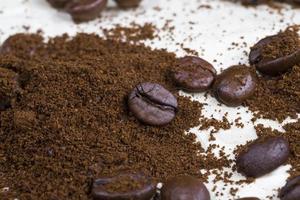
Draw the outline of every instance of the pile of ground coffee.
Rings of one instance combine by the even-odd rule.
[[[269,119],[277,120],[281,122],[288,117],[297,118],[297,115],[300,111],[300,67],[295,65],[291,71],[278,77],[273,78],[265,77],[260,77],[257,86],[256,91],[252,97],[246,101],[245,105],[254,113],[255,118],[259,118],[261,117]]]
[[[225,158],[216,159],[211,153],[204,157],[200,143],[195,142],[195,134],[186,134],[189,128],[199,125],[202,105],[185,97],[179,97],[168,76],[171,68],[177,60],[174,54],[159,50],[152,50],[141,45],[137,46],[110,40],[104,40],[95,35],[79,34],[75,38],[70,38],[66,35],[50,39],[47,43],[43,43],[36,35],[21,35],[15,37],[18,42],[17,49],[14,43],[10,43],[11,49],[0,55],[0,67],[11,70],[18,74],[21,89],[8,109],[0,112],[0,188],[6,188],[4,192],[0,192],[0,199],[13,198],[34,200],[39,199],[89,199],[92,180],[96,177],[113,175],[121,171],[141,171],[159,181],[164,181],[166,178],[180,174],[187,174],[201,178],[200,169],[220,169],[225,166],[229,166],[229,161]],[[155,82],[164,86],[178,97],[178,112],[173,122],[163,127],[156,127],[146,126],[137,121],[127,109],[127,96],[136,84],[146,81]],[[28,46],[33,47],[30,51],[24,51]]]

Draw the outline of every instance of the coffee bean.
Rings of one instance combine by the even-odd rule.
[[[126,8],[124,9],[128,8],[131,8],[138,7],[141,1],[142,0],[115,0],[117,4],[120,8]]]
[[[74,0],[72,1],[66,5],[66,11],[71,14],[72,17],[75,22],[83,22],[87,21],[92,20],[98,17],[103,9],[105,8],[107,4],[107,0]]]
[[[238,156],[236,161],[237,165],[238,171],[244,174],[248,177],[259,177],[271,172],[286,162],[289,156],[290,151],[289,150],[289,144],[284,138],[280,137],[273,137],[261,142],[262,141],[257,141],[248,147],[247,151],[243,152]]]
[[[140,173],[122,173],[116,176],[108,178],[100,178],[95,180],[93,184],[92,192],[92,196],[94,200],[149,200],[155,195],[156,191],[156,184],[148,177]]]
[[[177,101],[176,97],[162,86],[158,84],[154,83],[143,83],[136,86],[134,90],[130,93],[128,101],[129,108],[136,118],[142,122],[149,125],[163,125],[167,124],[172,121],[176,114],[177,108]]]
[[[245,5],[257,5],[262,3],[266,3],[266,0],[241,0],[241,3]]]
[[[20,90],[19,84],[18,81],[18,76],[14,71],[4,68],[0,68],[0,111],[3,111],[7,109],[11,106],[12,101],[15,99],[17,94]]]
[[[263,58],[262,51],[263,53],[263,49],[273,41],[278,39],[278,35],[272,35],[274,36],[269,36],[261,40],[251,48],[251,51],[249,55],[249,60],[250,64],[255,65],[258,71],[262,73],[267,75],[274,76],[279,75],[287,71],[294,66],[299,63],[300,63],[300,49],[288,55],[281,57],[272,59],[268,58],[268,59]]]
[[[245,197],[247,198],[242,198],[236,200],[261,200],[259,198],[253,197]]]
[[[217,77],[213,86],[213,93],[216,98],[222,103],[228,106],[239,106],[248,98],[254,93],[257,83],[257,78],[255,72],[251,70],[248,66],[238,65],[237,66],[233,66],[229,68],[224,71],[219,75]]]
[[[216,75],[216,71],[212,65],[206,61],[198,57],[191,56],[187,56],[182,58],[178,60],[178,66],[176,66],[176,68],[173,73],[173,79],[176,85],[181,89],[188,92],[203,92],[209,89],[212,84],[214,80]]]
[[[293,0],[293,3],[298,4],[300,4],[300,0]]]
[[[36,34],[27,34],[19,33],[11,36],[6,39],[3,43],[0,49],[0,54],[15,54],[16,52],[20,53],[17,55],[23,56],[25,55],[30,57],[34,55],[37,49],[41,48],[43,45],[43,38],[40,36]]]
[[[161,200],[210,200],[210,195],[206,187],[199,179],[189,176],[181,176],[170,179],[163,186],[161,190]]]
[[[69,0],[47,0],[50,5],[55,8],[64,8],[67,4],[67,3],[71,1]]]
[[[300,176],[298,176],[288,181],[286,185],[281,189],[279,196],[281,200],[299,200],[300,198]]]

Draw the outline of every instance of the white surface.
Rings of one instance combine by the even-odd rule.
[[[18,32],[24,32],[24,25],[31,27],[30,32],[34,32],[38,29],[42,29],[47,36],[59,35],[66,32],[73,36],[76,32],[95,32],[101,35],[101,27],[109,28],[119,23],[126,25],[133,21],[142,24],[146,22],[155,24],[160,29],[167,20],[174,20],[169,24],[176,27],[173,34],[164,31],[160,31],[161,40],[148,41],[144,43],[154,48],[165,48],[170,51],[176,52],[178,56],[186,55],[179,44],[184,42],[184,46],[198,51],[201,56],[214,64],[218,71],[231,65],[242,63],[247,63],[247,57],[242,51],[249,51],[249,47],[255,43],[259,38],[275,33],[284,28],[289,24],[300,23],[300,10],[294,10],[289,8],[282,10],[283,15],[271,9],[265,6],[261,6],[256,9],[252,8],[245,8],[239,5],[217,0],[145,0],[140,8],[134,11],[115,11],[113,2],[110,2],[110,9],[103,13],[103,19],[84,24],[75,25],[67,14],[52,9],[44,0],[0,0],[0,8],[3,12],[0,16],[0,42],[4,41],[9,35]],[[194,98],[200,101],[208,103],[204,112],[208,118],[212,113],[216,119],[221,119],[225,112],[229,112],[228,119],[233,120],[238,117],[237,112],[240,112],[245,125],[244,129],[234,127],[230,130],[221,131],[217,134],[215,143],[225,147],[227,154],[232,157],[232,152],[236,145],[243,144],[256,137],[254,126],[250,121],[252,114],[247,112],[245,108],[236,109],[218,106],[216,101],[210,97],[206,101],[201,93]],[[291,166],[283,166],[268,175],[258,179],[253,183],[249,185],[237,186],[240,188],[237,197],[255,196],[264,199],[268,196],[276,195],[277,189],[284,185],[288,170]],[[215,197],[212,192],[212,199],[221,200],[233,199],[229,192],[231,185],[225,186],[219,181],[216,192],[224,193],[222,197]],[[209,145],[208,138],[208,131],[199,132],[196,127],[190,130],[196,134],[205,148]],[[248,45],[228,51],[232,42],[247,42]],[[282,126],[273,121],[261,120],[265,125],[280,129]],[[245,179],[240,174],[234,173],[234,180]],[[213,9],[197,8],[201,5],[210,5]],[[160,12],[153,8],[157,5],[161,8]],[[207,186],[212,189],[214,185],[210,182]],[[140,13],[137,19],[134,13]],[[215,108],[222,111],[215,113]],[[174,37],[174,41],[170,40],[170,36]],[[191,35],[192,41],[188,40]],[[108,20],[108,16],[113,17]]]

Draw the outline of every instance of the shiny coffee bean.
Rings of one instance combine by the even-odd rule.
[[[179,176],[168,180],[163,186],[161,190],[161,200],[210,200],[210,195],[206,187],[199,179],[189,176]]]
[[[11,102],[16,98],[16,94],[20,91],[20,89],[18,81],[18,75],[13,71],[5,68],[1,68],[0,66],[0,111],[3,111],[7,109],[11,106]]]
[[[286,185],[284,186],[280,192],[279,196],[281,200],[300,200],[300,176],[298,176],[288,181]]]
[[[129,109],[134,115],[137,119],[146,124],[151,125],[156,125],[158,126],[167,124],[172,121],[176,114],[177,108],[177,101],[176,97],[162,86],[158,84],[154,83],[143,83],[136,86],[134,90],[130,94],[128,100]]]
[[[273,59],[268,58],[268,59],[263,58],[262,51],[263,53],[263,48],[272,42],[272,41],[277,40],[278,36],[276,35],[272,35],[274,36],[269,36],[261,40],[251,48],[251,51],[249,55],[249,63],[256,66],[257,70],[263,74],[273,76],[279,75],[287,71],[294,66],[299,63],[300,63],[300,48],[295,52],[291,54],[286,56]]]
[[[142,0],[115,0],[117,4],[120,8],[126,8],[124,9],[128,8],[131,8],[138,7],[141,1]]]
[[[241,153],[237,158],[236,162],[238,171],[244,174],[248,177],[258,177],[262,176],[271,172],[287,161],[290,153],[289,148],[289,144],[284,138],[280,137],[274,137],[266,140],[262,142],[258,141],[254,143],[248,147],[247,151]]]
[[[71,1],[69,0],[47,0],[50,5],[55,8],[64,8],[67,4],[67,3]]]
[[[214,80],[216,75],[216,71],[212,65],[206,61],[198,57],[191,56],[187,56],[182,58],[178,60],[178,66],[176,66],[176,68],[173,73],[173,79],[176,85],[181,89],[188,92],[203,92],[209,89],[211,86]]]
[[[256,73],[246,66],[240,65],[236,65],[238,66],[233,66],[229,68],[224,71],[219,75],[217,77],[213,86],[213,93],[216,98],[222,103],[228,106],[239,106],[248,98],[254,93],[257,83]]]
[[[242,198],[236,200],[261,200],[259,198],[253,197],[245,197],[247,198]]]
[[[266,0],[241,0],[241,3],[245,5],[257,5],[262,3],[266,3]]]
[[[148,177],[142,174],[138,173],[124,173],[122,174],[108,178],[100,178],[95,180],[93,184],[92,192],[92,196],[93,200],[149,200],[155,195],[156,191],[156,184]],[[126,191],[120,185],[120,191],[115,191],[116,185],[120,184],[124,181],[129,182],[134,182],[134,184],[137,188],[132,189],[132,187]],[[113,189],[110,188],[112,185]]]
[[[103,9],[105,8],[107,4],[107,0],[73,0],[66,5],[66,11],[71,14],[72,17],[75,22],[83,22],[92,20],[98,17]]]

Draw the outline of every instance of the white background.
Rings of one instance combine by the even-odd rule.
[[[43,0],[0,0],[0,42],[4,41],[9,35],[18,32],[24,32],[23,26],[30,26],[30,33],[42,28],[46,36],[53,36],[65,33],[73,35],[77,32],[94,32],[102,35],[102,28],[110,28],[117,24],[127,25],[134,21],[140,24],[147,22],[152,24],[161,29],[167,20],[174,20],[169,24],[176,27],[172,34],[162,30],[158,32],[162,40],[145,41],[145,44],[154,48],[164,48],[175,53],[179,56],[186,55],[179,44],[183,42],[184,46],[196,50],[204,58],[214,64],[218,71],[238,63],[247,64],[247,57],[242,51],[249,51],[249,47],[266,35],[274,34],[280,30],[286,28],[288,24],[300,24],[300,9],[292,9],[288,6],[280,12],[263,5],[257,8],[245,8],[240,5],[218,0],[144,0],[139,9],[123,11],[117,10],[113,2],[109,2],[109,8],[103,14],[102,19],[79,25],[74,24],[68,14],[54,10]],[[252,117],[251,113],[246,113],[247,109],[243,108],[238,109],[219,106],[213,98],[204,99],[203,94],[195,95],[195,99],[209,104],[205,107],[204,113],[208,117],[212,114],[216,119],[221,119],[225,112],[229,112],[228,120],[233,120],[241,116],[245,125],[244,128],[233,127],[229,130],[222,130],[217,133],[215,143],[225,147],[227,154],[232,157],[232,152],[237,144],[245,144],[248,140],[256,138],[254,126],[250,121]],[[221,197],[212,193],[212,199],[221,200],[234,199],[229,193],[231,186],[240,188],[237,197],[255,196],[265,200],[267,196],[277,195],[277,189],[283,186],[288,175],[286,172],[291,166],[283,166],[270,174],[258,179],[253,184],[240,186],[230,185],[225,187],[222,182],[217,183],[217,190],[225,195]],[[208,131],[199,132],[197,128],[192,128],[192,132],[196,133],[204,148],[211,144],[208,140]],[[276,121],[260,120],[256,123],[263,123],[267,126],[282,130],[281,126]],[[239,47],[229,51],[232,46],[232,42],[240,43],[245,42],[249,45]],[[239,174],[234,172],[234,180],[245,179]],[[200,5],[210,5],[212,9],[199,8]],[[214,185],[210,182],[207,186],[212,189]],[[157,11],[156,7],[160,7],[162,11]],[[215,109],[222,110],[215,113]],[[271,198],[277,200],[276,196]],[[192,36],[192,41],[188,40]],[[237,115],[238,111],[242,115]],[[215,179],[212,175],[211,180]]]

